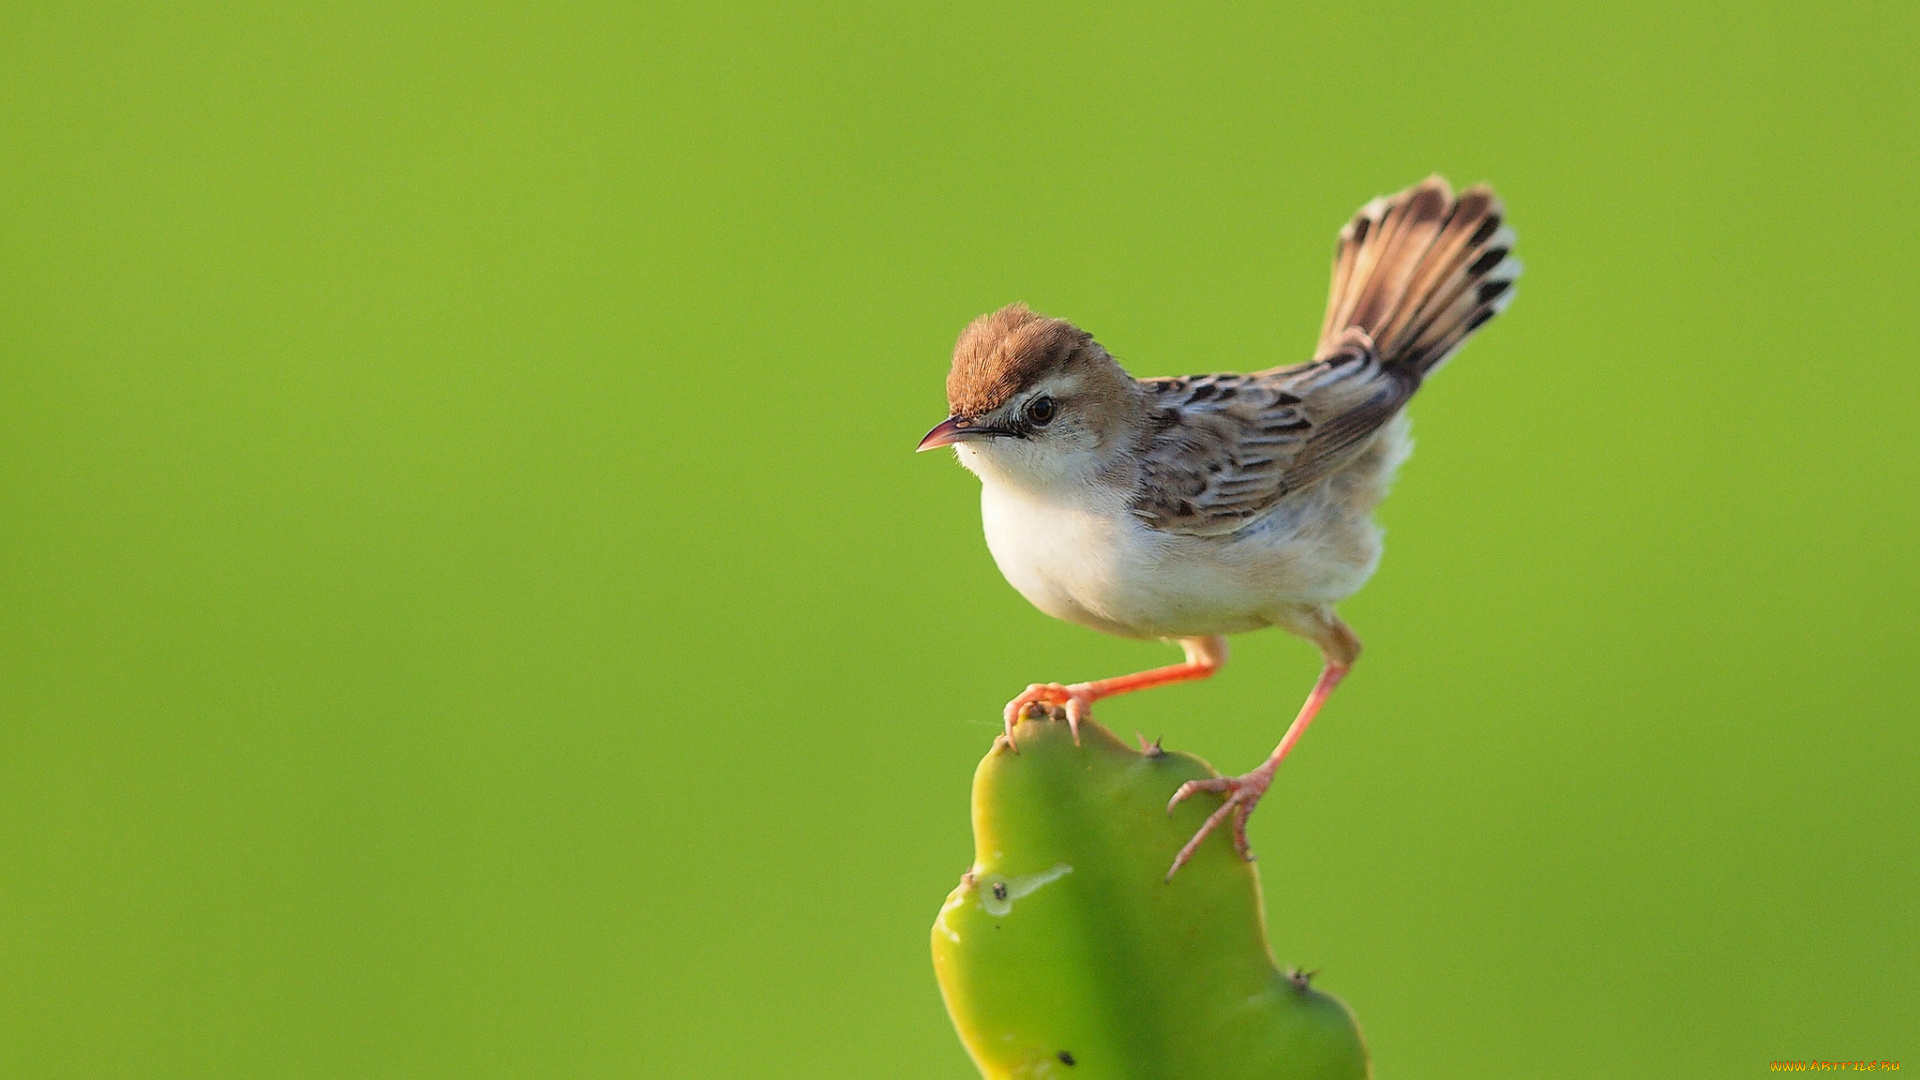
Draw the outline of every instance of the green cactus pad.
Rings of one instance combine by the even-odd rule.
[[[1371,1072],[1359,1029],[1344,1003],[1279,970],[1267,944],[1258,877],[1233,849],[1226,827],[1215,831],[1170,883],[1164,878],[1175,854],[1219,803],[1219,795],[1203,794],[1166,813],[1166,802],[1183,781],[1216,775],[1206,763],[1190,754],[1136,751],[1093,722],[1083,722],[1077,747],[1064,721],[1023,720],[1018,754],[997,745],[978,766],[973,787],[974,864],[944,904],[932,930],[933,959],[941,989],[961,1039],[985,1077],[1150,1080],[1157,1078],[1364,1080]]]

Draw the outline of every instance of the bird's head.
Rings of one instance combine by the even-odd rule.
[[[982,477],[1038,490],[1088,479],[1102,468],[1139,408],[1135,383],[1090,335],[1067,321],[1040,316],[1019,303],[973,320],[959,336],[946,386],[950,417],[932,429],[919,444],[918,450],[953,445],[962,464]]]

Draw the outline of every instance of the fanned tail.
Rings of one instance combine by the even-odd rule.
[[[1515,233],[1504,224],[1504,207],[1487,185],[1476,185],[1454,196],[1446,180],[1435,176],[1397,195],[1375,199],[1362,208],[1340,234],[1328,308],[1315,359],[1332,355],[1355,330],[1365,334],[1386,367],[1411,368],[1423,377],[1440,366],[1466,338],[1510,303],[1521,263],[1511,255]]]

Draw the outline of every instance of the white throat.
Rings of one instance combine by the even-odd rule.
[[[984,486],[1031,498],[1041,498],[1070,504],[1083,502],[1104,486],[1102,476],[1108,472],[1106,456],[1094,448],[1063,448],[1027,440],[1006,438],[956,444],[958,462],[979,477]]]

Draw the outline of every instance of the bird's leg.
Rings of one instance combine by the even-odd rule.
[[[1176,856],[1165,878],[1169,881],[1187,863],[1207,836],[1223,822],[1231,818],[1235,848],[1245,860],[1254,859],[1245,833],[1249,815],[1270,786],[1278,767],[1304,734],[1323,705],[1348,672],[1361,647],[1350,628],[1329,614],[1321,643],[1325,657],[1324,667],[1305,703],[1269,758],[1253,771],[1240,777],[1217,777],[1183,783],[1167,804],[1169,815],[1178,804],[1198,791],[1224,792],[1227,796],[1222,805],[1210,816]]]
[[[1077,746],[1079,721],[1089,715],[1091,704],[1100,699],[1161,685],[1210,677],[1226,662],[1229,647],[1224,636],[1180,638],[1186,662],[1134,674],[1075,684],[1034,684],[1006,705],[1004,713],[1005,737],[1010,747],[1014,745],[1014,727],[1029,705],[1063,706]]]

